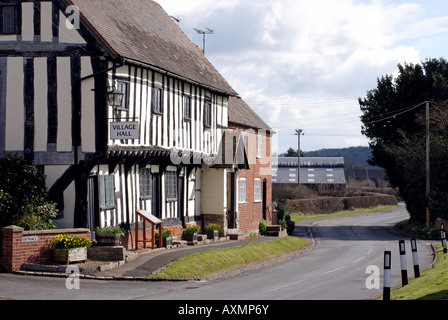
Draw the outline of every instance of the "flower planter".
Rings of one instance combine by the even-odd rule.
[[[219,237],[219,230],[210,230],[212,231],[207,231],[207,238],[210,239],[217,240]]]
[[[96,236],[97,244],[101,246],[119,246],[121,245],[121,241],[122,235],[120,234],[108,234],[98,233],[97,231]]]
[[[164,247],[168,247],[172,246],[172,237],[165,237],[167,238],[163,238],[163,245]]]
[[[198,241],[197,239],[198,233],[195,233],[191,234],[184,234],[185,240],[188,241],[196,242]]]
[[[65,264],[69,264],[73,262],[79,262],[86,261],[87,259],[87,247],[80,247],[82,248],[62,249],[53,249],[53,261],[59,263]]]

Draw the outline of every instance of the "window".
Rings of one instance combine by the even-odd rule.
[[[152,193],[152,177],[151,170],[146,168],[141,168],[139,174],[140,195],[140,199],[145,200],[151,199]]]
[[[1,9],[1,27],[0,34],[16,34],[17,32],[17,26],[16,7],[14,6],[3,6]]]
[[[152,101],[153,105],[153,112],[158,114],[162,114],[163,112],[163,90],[164,89],[157,87],[153,89],[153,97]]]
[[[254,182],[254,202],[261,202],[262,198],[262,184],[261,179],[257,178],[256,178]]]
[[[207,96],[205,100],[204,111],[204,126],[209,127],[211,127],[211,99],[208,97]]]
[[[262,135],[258,134],[257,137],[256,154],[257,152],[256,156],[257,158],[261,158],[262,156]]]
[[[185,94],[183,98],[184,106],[184,120],[191,120],[191,97],[186,95]]]
[[[165,186],[166,200],[169,201],[177,201],[177,173],[174,171],[167,171],[165,175]]]
[[[100,200],[100,207],[103,208],[111,208],[115,207],[115,197],[114,176],[112,175],[100,175],[99,178]]]
[[[128,109],[128,83],[123,81],[117,81],[117,83],[116,87],[117,91],[121,92],[124,94],[123,98],[122,105],[116,108],[123,109]]]
[[[245,178],[241,178],[240,180],[239,178],[239,187],[238,192],[239,190],[238,198],[238,202],[241,203],[246,203],[246,180]]]

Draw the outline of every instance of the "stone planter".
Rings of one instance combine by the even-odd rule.
[[[184,237],[186,241],[188,241],[197,242],[198,240],[197,238],[198,234],[196,233],[192,234],[184,234]]]
[[[53,249],[53,261],[58,263],[65,264],[69,264],[73,262],[82,262],[87,260],[87,247],[80,247],[82,248],[62,249]]]
[[[207,231],[207,237],[208,239],[217,240],[219,237],[219,230],[210,230],[212,231]]]
[[[163,247],[168,248],[166,247],[170,247],[172,246],[172,242],[173,238],[171,237],[165,237],[167,238],[163,238]]]
[[[97,231],[96,236],[97,244],[100,246],[119,246],[121,245],[121,241],[122,235],[120,234],[108,234],[98,233]]]

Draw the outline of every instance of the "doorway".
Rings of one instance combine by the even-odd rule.
[[[236,200],[235,194],[236,190],[235,179],[235,173],[233,172],[229,172],[227,176],[227,182],[228,180],[227,187],[227,221],[228,229],[235,229],[236,227],[235,206],[235,198]]]
[[[93,234],[96,227],[100,227],[100,222],[99,195],[99,183],[97,175],[93,175],[88,178],[87,185],[87,193],[88,197],[87,202],[87,219],[88,227]]]
[[[161,178],[161,174],[159,173],[153,173],[152,180],[152,189],[151,214],[160,219],[162,218],[162,213],[161,209],[162,199]]]
[[[262,212],[263,220],[267,220],[267,180],[265,179],[263,180],[262,193]]]

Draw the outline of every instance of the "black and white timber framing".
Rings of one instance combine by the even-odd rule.
[[[66,27],[75,22],[72,11],[66,11],[72,1],[5,0],[0,3],[1,24],[7,17],[2,14],[14,7],[14,33],[0,33],[0,153],[14,152],[42,167],[47,177],[47,185],[52,199],[59,205],[58,227],[90,227],[116,225],[128,228],[134,223],[134,212],[138,209],[145,209],[164,220],[165,224],[181,224],[200,219],[201,213],[225,214],[225,194],[221,193],[217,211],[213,211],[207,203],[201,205],[201,190],[209,179],[216,181],[216,171],[209,178],[205,177],[212,169],[204,166],[203,159],[218,154],[223,134],[228,125],[228,100],[231,93],[154,65],[117,54],[91,26],[81,13],[79,29]],[[125,94],[123,105],[120,109],[109,106],[107,98],[108,89],[118,84]],[[111,139],[112,124],[136,125],[138,135],[124,136],[120,139]],[[184,151],[189,160],[175,165],[171,160],[172,150]],[[218,189],[226,190],[226,173],[220,168],[219,179],[223,179]]]

